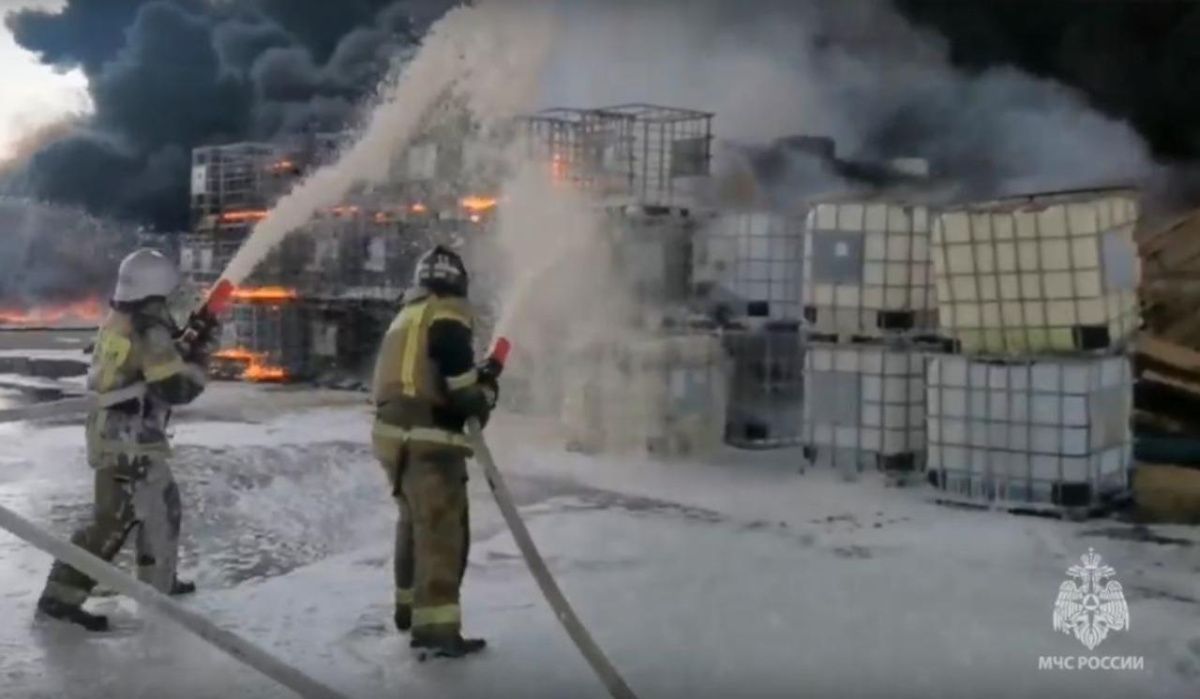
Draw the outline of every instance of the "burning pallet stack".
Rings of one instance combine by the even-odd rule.
[[[234,309],[224,325],[223,346],[214,365],[218,376],[256,381],[285,381],[298,378],[319,378],[351,386],[360,380],[372,359],[363,347],[373,347],[394,313],[396,303],[411,276],[411,265],[431,242],[454,242],[464,228],[479,228],[496,205],[495,198],[457,193],[451,159],[433,143],[420,143],[396,163],[393,181],[371,192],[357,192],[338,205],[319,211],[303,229],[287,237],[255,270],[250,279],[234,295]],[[293,143],[239,143],[199,148],[193,152],[192,201],[193,232],[180,244],[180,268],[193,286],[201,290],[214,283],[256,223],[265,218],[271,206],[309,170],[331,160],[344,140],[344,134],[315,134]]]
[[[307,163],[284,144],[244,142],[194,149],[191,186],[192,232],[180,245],[180,269],[199,293],[215,282],[258,221],[264,219],[270,206],[296,182]],[[223,328],[222,349],[216,354],[213,369],[215,376],[260,381],[284,381],[298,371],[304,347],[302,311],[298,305],[298,294],[291,282],[273,277],[271,267],[282,268],[296,261],[296,248],[290,241],[270,258],[251,284],[235,292],[233,309]]]
[[[948,500],[1021,509],[1042,509],[1073,515],[1092,512],[1128,494],[1131,457],[1130,416],[1133,379],[1125,351],[1138,324],[1137,288],[1140,271],[1132,236],[1139,208],[1134,192],[1110,190],[1023,197],[946,209],[934,221],[932,246],[941,333],[954,340],[958,355],[933,357],[928,369],[928,476]]]
[[[810,399],[804,403],[803,424],[804,454],[809,463],[835,467],[851,478],[866,468],[878,469],[894,480],[906,480],[923,466],[925,453],[925,354],[939,350],[930,256],[930,235],[933,213],[924,204],[889,201],[842,201],[817,204],[809,214],[805,234],[805,316],[810,332],[803,374]]]

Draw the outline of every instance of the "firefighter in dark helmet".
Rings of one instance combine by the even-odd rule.
[[[417,261],[413,287],[405,294],[401,309],[383,338],[374,373],[373,394],[376,412],[372,435],[374,450],[383,465],[400,512],[396,535],[395,563],[396,625],[402,632],[411,629],[411,645],[444,657],[459,657],[484,649],[485,641],[461,636],[460,588],[466,565],[469,542],[466,460],[473,454],[464,433],[465,422],[473,417],[485,424],[498,396],[495,378],[478,369],[473,354],[473,315],[467,302],[468,276],[462,259],[453,251],[438,245]]]

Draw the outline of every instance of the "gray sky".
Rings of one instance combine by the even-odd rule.
[[[89,103],[82,74],[76,71],[63,75],[39,64],[34,56],[17,46],[7,28],[0,25],[0,100],[0,158],[7,157],[13,144],[25,133],[68,112],[88,109]],[[34,6],[52,8],[61,6],[62,0],[0,0],[0,16],[14,9]]]

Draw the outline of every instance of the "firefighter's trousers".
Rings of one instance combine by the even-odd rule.
[[[438,638],[458,635],[461,628],[460,587],[465,572],[470,536],[467,492],[466,457],[462,450],[410,442],[401,448],[395,459],[386,459],[383,463],[399,508],[399,518],[396,531],[394,567],[397,608],[411,607],[413,637]]]
[[[138,579],[167,594],[175,582],[181,519],[181,503],[179,490],[164,456],[114,455],[104,459],[94,471],[94,509],[91,522],[72,536],[72,543],[109,562],[115,558],[131,533],[135,535]],[[53,564],[43,596],[77,607],[85,601],[96,585],[95,581],[69,565],[57,561]]]

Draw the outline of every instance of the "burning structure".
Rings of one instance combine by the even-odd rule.
[[[116,267],[121,257],[137,245],[137,236],[127,229],[74,208],[11,197],[0,197],[0,327],[19,328],[72,325],[92,326],[101,318],[107,307],[106,296],[114,280]]]
[[[343,373],[363,375],[373,349],[411,275],[417,255],[436,241],[459,249],[469,258],[478,233],[488,230],[500,202],[495,193],[506,172],[495,143],[481,143],[464,111],[449,104],[432,128],[393,162],[388,180],[367,191],[357,191],[288,237],[257,269],[240,291],[225,329],[220,374],[269,381]],[[686,264],[687,241],[678,233],[645,234],[669,211],[678,222],[684,203],[709,171],[712,113],[636,104],[593,110],[556,109],[521,118],[500,140],[520,139],[528,155],[552,168],[554,180],[585,190],[619,219],[625,217],[623,206],[641,207],[640,233],[628,240],[653,240],[652,247],[670,242],[672,253],[647,256],[636,250],[627,259],[641,264],[632,283],[640,292],[682,303],[687,294]],[[341,134],[317,134],[293,143],[236,143],[195,149],[191,187],[192,231],[180,242],[179,259],[184,276],[200,291],[214,282],[247,236],[277,200],[310,171],[337,153],[343,138]]]
[[[802,150],[837,177],[873,188],[917,178],[893,168],[837,161],[830,140],[802,137],[738,150],[724,172],[714,173],[713,113],[647,104],[625,104],[596,109],[550,109],[519,118],[500,139],[520,146],[530,162],[547,167],[550,180],[578,191],[601,223],[620,293],[631,297],[630,326],[652,335],[679,333],[696,324],[722,327],[737,381],[728,398],[732,434],[747,445],[781,445],[799,440],[802,349],[802,206],[779,194],[794,178],[785,166]],[[437,240],[470,254],[499,207],[496,188],[510,174],[494,143],[481,143],[464,111],[452,111],[394,162],[389,180],[326,211],[276,249],[239,293],[220,355],[227,375],[254,380],[277,380],[342,371],[362,375],[378,336],[391,317],[418,253]],[[196,149],[192,184],[193,232],[181,246],[181,266],[197,287],[212,283],[257,221],[304,173],[337,151],[337,136],[317,136],[298,144],[235,144]],[[519,348],[506,399],[526,410],[557,413],[562,404],[561,358],[523,357]],[[662,435],[659,443],[701,443],[700,438]],[[694,378],[702,384],[721,380],[710,366]],[[749,192],[729,184],[749,180]]]
[[[438,151],[440,133],[433,133],[394,163],[390,181],[372,190],[355,192],[340,204],[319,212],[304,228],[293,233],[264,260],[234,296],[233,308],[225,326],[216,374],[255,381],[364,376],[379,336],[391,320],[416,258],[433,241],[461,244],[463,228],[481,228],[497,200],[458,188],[445,150]],[[180,242],[180,270],[198,293],[214,283],[258,221],[264,219],[274,202],[311,171],[332,159],[344,144],[345,134],[314,134],[292,143],[239,143],[198,148],[193,152],[192,231]]]

